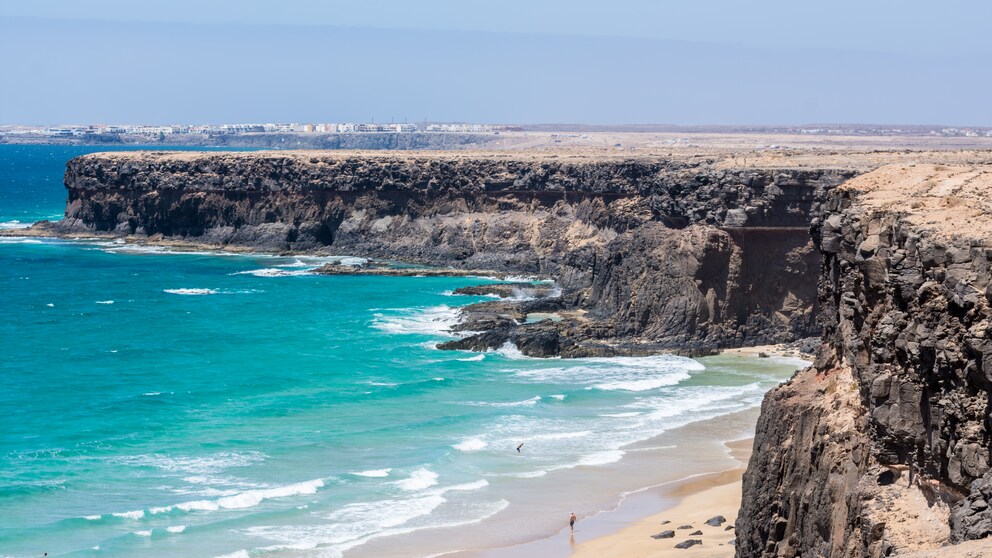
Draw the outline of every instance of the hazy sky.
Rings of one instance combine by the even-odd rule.
[[[973,0],[905,1],[579,0],[416,0],[312,1],[192,0],[151,1],[117,0],[0,0],[0,123],[327,122],[409,120],[539,123],[801,124],[821,122],[992,125],[992,2]]]

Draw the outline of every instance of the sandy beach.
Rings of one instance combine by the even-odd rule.
[[[707,558],[734,557],[734,546],[730,543],[734,538],[733,529],[727,529],[735,523],[741,496],[741,482],[744,466],[732,470],[692,480],[679,486],[673,493],[683,498],[674,507],[634,522],[619,532],[576,545],[573,556],[579,558],[626,557],[657,557],[682,556],[685,550],[676,548],[676,544],[691,539],[698,540],[702,543],[692,547],[692,556]],[[716,516],[723,516],[728,521],[718,526],[710,526],[704,522]],[[672,529],[676,535],[671,538],[656,539],[651,536]],[[750,444],[751,440],[745,440],[734,444]],[[698,536],[690,534],[702,531]],[[682,529],[686,524],[692,527]]]

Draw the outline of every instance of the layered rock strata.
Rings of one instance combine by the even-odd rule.
[[[811,170],[734,170],[705,161],[524,155],[325,153],[304,152],[254,153],[144,153],[93,154],[70,161],[65,175],[69,196],[65,219],[54,227],[62,233],[102,231],[123,236],[175,239],[221,246],[249,246],[272,250],[319,251],[397,259],[469,269],[486,269],[553,276],[561,287],[563,308],[582,311],[583,319],[546,327],[542,335],[571,336],[572,340],[534,344],[539,357],[562,353],[555,347],[590,345],[569,354],[609,354],[619,340],[691,350],[790,340],[815,334],[815,271],[818,259],[807,233],[809,216],[830,188],[853,175],[853,171]],[[521,337],[510,330],[471,342],[474,348]]]
[[[738,530],[738,556],[885,556],[988,535],[992,530],[989,477],[992,436],[992,330],[989,325],[992,292],[992,168],[894,164],[856,178],[833,190],[811,230],[823,257],[819,293],[824,334],[816,365],[766,396],[745,483]]]

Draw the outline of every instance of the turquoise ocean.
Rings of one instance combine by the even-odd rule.
[[[451,295],[456,287],[488,281],[470,278],[324,277],[309,271],[330,260],[359,261],[350,254],[318,257],[171,251],[102,240],[0,239],[0,504],[0,556],[325,556],[416,556],[516,542],[553,534],[570,510],[588,516],[615,503],[620,494],[694,472],[693,466],[657,467],[651,463],[692,461],[686,444],[746,437],[754,424],[734,417],[751,417],[764,392],[789,376],[799,363],[774,359],[657,357],[567,360],[526,358],[510,347],[491,353],[438,352],[459,306],[484,299]],[[63,168],[70,157],[113,148],[1,145],[0,150],[0,228],[17,228],[38,220],[60,218],[65,200]]]

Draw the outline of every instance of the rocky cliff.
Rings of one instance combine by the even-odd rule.
[[[143,153],[94,154],[70,161],[65,175],[69,196],[65,219],[55,227],[62,233],[102,231],[124,236],[177,239],[206,244],[355,254],[467,268],[552,275],[562,287],[562,307],[581,312],[582,319],[557,326],[551,334],[599,341],[595,349],[555,343],[543,344],[538,354],[568,354],[608,354],[617,340],[642,342],[656,348],[706,349],[722,346],[785,341],[819,332],[815,320],[815,273],[819,260],[808,237],[808,217],[829,190],[855,172],[824,169],[735,169],[706,160],[525,154],[419,153]]]
[[[992,333],[989,324],[992,289],[992,168],[894,164],[861,176],[831,191],[811,231],[823,257],[819,292],[824,340],[815,365],[765,397],[745,486],[738,528],[738,556],[887,556],[992,534],[990,451],[992,447]]]

